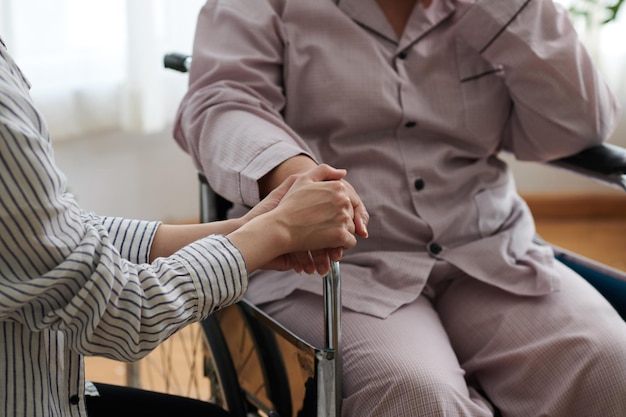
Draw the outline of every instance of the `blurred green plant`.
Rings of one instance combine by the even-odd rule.
[[[570,13],[575,17],[579,17],[585,19],[587,25],[592,25],[598,22],[601,24],[606,24],[615,20],[621,7],[624,3],[624,0],[572,0],[569,9]]]

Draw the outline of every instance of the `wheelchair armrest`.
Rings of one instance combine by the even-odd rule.
[[[608,144],[602,144],[590,147],[574,155],[550,161],[549,164],[563,168],[626,190],[626,149],[619,146]]]
[[[165,68],[172,69],[183,73],[188,72],[191,62],[191,56],[186,54],[176,53],[169,53],[164,56],[163,64]]]

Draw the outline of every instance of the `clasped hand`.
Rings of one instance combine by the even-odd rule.
[[[301,174],[288,177],[285,181],[249,212],[246,217],[251,218],[261,215],[272,216],[274,226],[283,231],[290,252],[280,256],[264,266],[263,269],[287,270],[292,269],[299,273],[304,272],[309,274],[318,273],[323,276],[329,272],[331,261],[338,261],[342,258],[344,249],[349,249],[357,245],[356,236],[367,237],[366,227],[369,216],[360,199],[350,184],[344,180],[347,171],[322,164]]]

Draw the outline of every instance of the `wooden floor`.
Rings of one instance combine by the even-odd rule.
[[[562,218],[556,217],[536,218],[537,233],[546,241],[554,245],[567,249],[605,264],[614,268],[626,271],[626,216],[620,217],[598,218]],[[125,385],[126,365],[106,359],[96,358],[87,358],[86,363],[87,378],[93,381]],[[182,357],[175,357],[173,366],[182,369],[187,366],[183,363],[186,359]],[[154,354],[159,355],[160,351]]]
[[[564,219],[554,218],[540,218],[536,220],[537,233],[546,241],[552,244],[572,251],[595,260],[622,271],[626,271],[626,217],[622,218],[600,218],[584,219],[568,218]]]

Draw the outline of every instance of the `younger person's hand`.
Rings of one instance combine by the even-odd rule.
[[[304,174],[298,175],[295,179],[289,178],[286,183],[293,182],[276,208],[268,213],[288,233],[292,252],[301,251],[308,251],[329,248],[343,248],[350,249],[356,245],[353,203],[345,183],[341,179],[345,176],[346,171],[333,168],[327,165],[321,165]],[[274,191],[280,192],[283,185]]]
[[[299,272],[305,272],[309,274],[317,273],[323,276],[329,272],[330,268],[330,262],[340,260],[343,255],[344,247],[331,247],[322,249],[303,252],[296,252],[290,255],[290,259],[294,264],[293,269]],[[349,182],[342,178],[341,181],[349,198],[352,205],[353,215],[354,234],[359,237],[368,238],[367,226],[369,219],[369,214],[366,209],[359,196]]]
[[[327,165],[321,165],[302,174],[289,178],[246,216],[247,223],[228,237],[242,252],[250,270],[260,268],[310,270],[314,261],[310,258],[301,261],[299,254],[332,248],[333,260],[340,258],[343,249],[350,249],[356,245],[354,218],[354,202],[345,183],[341,179],[346,175],[346,171],[332,168]]]

